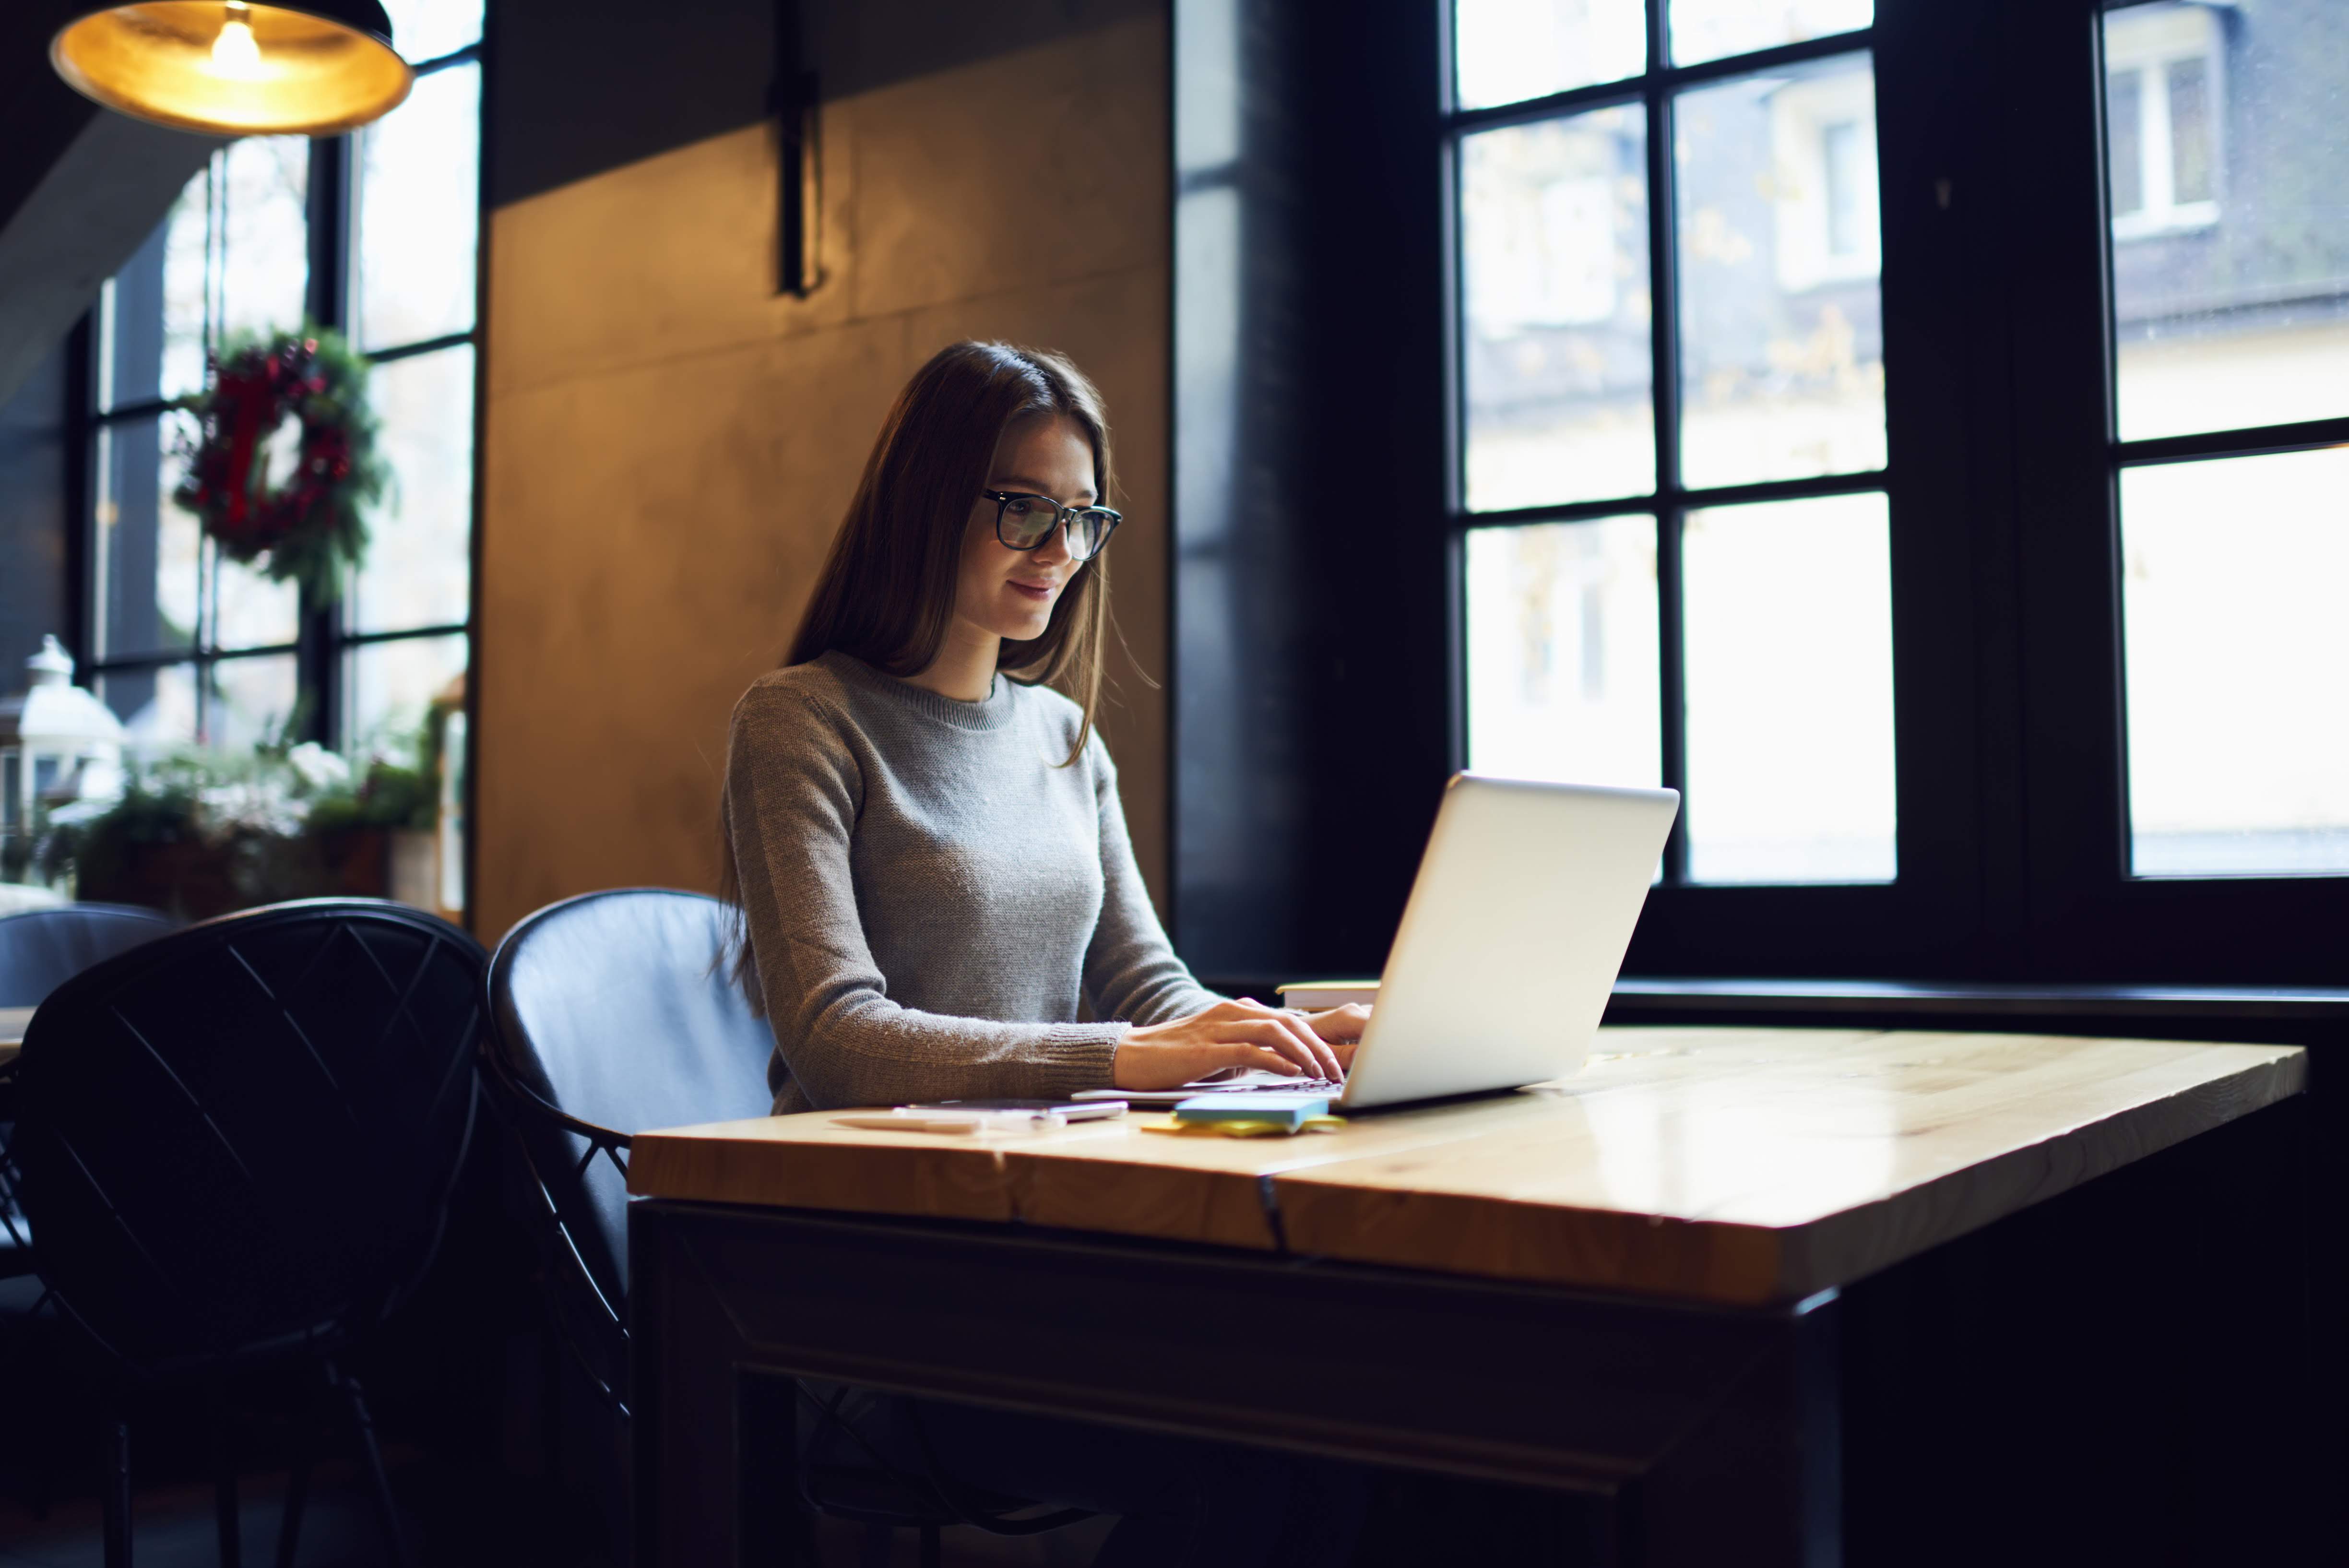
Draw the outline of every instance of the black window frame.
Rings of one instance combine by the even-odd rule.
[[[476,705],[480,656],[479,616],[487,307],[489,42],[486,16],[483,35],[471,44],[411,65],[418,80],[464,66],[477,68],[481,90],[476,158],[481,168],[471,325],[465,330],[363,350],[363,358],[374,367],[470,346],[473,404],[468,539],[470,581],[466,618],[460,621],[363,632],[348,623],[348,600],[300,593],[295,641],[225,648],[196,639],[183,649],[108,656],[97,645],[98,576],[95,544],[101,431],[168,415],[177,400],[159,397],[98,409],[99,356],[106,350],[94,309],[79,321],[68,344],[65,432],[70,454],[67,566],[71,643],[79,680],[92,685],[108,673],[194,669],[202,704],[210,670],[243,659],[295,657],[299,698],[297,736],[339,750],[347,737],[348,666],[355,651],[370,646],[456,636],[465,637],[469,716]],[[307,256],[305,312],[316,324],[347,334],[351,323],[356,201],[363,130],[310,140],[305,188]],[[467,823],[471,821],[476,733],[469,721],[462,764]],[[470,830],[464,836],[462,907],[471,919],[477,846]]]
[[[1447,57],[1442,81],[1448,191],[1444,243],[1450,264],[1447,330],[1449,505],[1446,524],[1454,550],[1464,549],[1468,533],[1524,525],[1646,516],[1655,526],[1659,606],[1661,783],[1685,794],[1687,788],[1682,544],[1687,514],[1695,509],[1889,492],[1890,467],[1723,486],[1688,486],[1681,476],[1682,344],[1676,234],[1678,202],[1673,137],[1675,100],[1689,88],[1837,57],[1873,54],[1873,29],[1862,29],[1686,66],[1668,64],[1667,0],[1645,0],[1648,67],[1641,75],[1499,106],[1464,110],[1452,100],[1456,77]],[[1548,121],[1603,109],[1637,107],[1644,115],[1655,484],[1650,493],[1614,498],[1478,512],[1468,510],[1464,494],[1468,389],[1464,339],[1465,258],[1459,218],[1460,160],[1468,137],[1483,131]],[[1662,887],[1728,885],[1691,883],[1685,812],[1674,824],[1663,856]],[[1469,763],[1465,658],[1455,654],[1452,703],[1454,763]],[[1787,883],[1787,887],[1872,887],[1883,884]],[[1454,609],[1455,624],[1464,621],[1465,600]],[[1456,13],[1457,0],[1446,0],[1446,14]]]
[[[2106,168],[2104,16],[2146,0],[2066,0],[2045,30],[2045,47],[2018,68],[2018,89],[2054,94],[2047,114],[2055,130],[2037,163],[2017,161],[2016,212],[2058,235],[2039,299],[2016,301],[2015,333],[2044,344],[2042,375],[2016,379],[2017,527],[2023,655],[2033,688],[2021,720],[2024,789],[2033,800],[2023,852],[2032,875],[2020,921],[2022,939],[2042,967],[2053,972],[2283,983],[2338,983],[2349,971],[2338,933],[2349,928],[2349,874],[2137,877],[2131,870],[2121,584],[2120,473],[2134,466],[2311,450],[2349,443],[2349,416],[2125,442],[2119,436],[2111,221]]]
[[[2348,969],[2349,877],[2131,878],[2127,873],[2099,0],[1878,0],[1874,27],[1898,783],[1898,879],[1889,885],[1665,886],[1653,889],[1626,964],[1631,974],[2323,985]],[[1442,0],[1176,0],[1174,358],[1173,919],[1178,944],[1206,974],[1235,988],[1381,967],[1445,779],[1464,756],[1456,345],[1447,339],[1457,278],[1447,90],[1450,6]],[[2126,458],[2251,450],[2230,434],[2128,449]],[[2253,433],[2282,445],[2349,441],[2349,420]],[[1569,99],[1509,109],[1535,119]]]
[[[1946,608],[1916,589],[1926,575],[1948,570],[1946,522],[1933,502],[1934,443],[1906,438],[1932,419],[1930,388],[1909,386],[1909,366],[1932,358],[1911,341],[1920,312],[1919,259],[1933,242],[1911,211],[1895,216],[1889,196],[1880,198],[1887,461],[1882,469],[1708,488],[1688,488],[1679,475],[1681,348],[1672,101],[1686,89],[1817,60],[1864,54],[1876,72],[1879,182],[1889,191],[1899,109],[1882,87],[1887,50],[1905,61],[1909,42],[1881,13],[1874,26],[1685,66],[1669,64],[1668,0],[1645,0],[1648,62],[1641,76],[1491,109],[1461,110],[1451,102],[1453,0],[1434,5],[1443,38],[1435,59],[1446,177],[1440,202],[1445,257],[1446,545],[1451,556],[1448,731],[1452,767],[1467,764],[1463,551],[1472,529],[1647,514],[1656,521],[1663,784],[1686,791],[1685,699],[1680,534],[1693,508],[1865,493],[1886,496],[1891,569],[1896,795],[1896,878],[1885,883],[1703,884],[1689,881],[1687,833],[1676,824],[1629,962],[1649,972],[1780,971],[1824,964],[1852,972],[1943,971],[1979,919],[1981,895],[1967,864],[1981,836],[1970,805],[1945,786],[1958,765],[1950,735],[1919,718],[1965,700],[1958,672],[1920,650],[1925,637],[1945,635]],[[1496,512],[1469,513],[1460,488],[1464,425],[1457,153],[1463,136],[1496,126],[1534,122],[1609,105],[1640,105],[1645,116],[1657,487],[1650,496]]]

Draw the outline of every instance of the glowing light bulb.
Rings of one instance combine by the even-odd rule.
[[[212,74],[233,80],[257,80],[263,74],[261,54],[249,22],[249,5],[233,0],[225,6],[226,17],[211,52]]]

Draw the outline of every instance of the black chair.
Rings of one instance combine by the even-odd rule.
[[[26,910],[0,918],[0,1008],[36,1008],[59,984],[92,965],[175,929],[176,923],[156,911],[126,906],[90,903]],[[29,1274],[34,1267],[29,1231],[14,1194],[5,1159],[0,1159],[0,1280]],[[14,1069],[0,1066],[0,1123],[13,1122]]]
[[[587,894],[539,909],[508,933],[491,963],[487,1083],[513,1130],[534,1191],[550,1308],[561,1339],[625,1426],[627,1411],[626,1164],[632,1134],[647,1128],[765,1116],[771,1107],[764,1074],[774,1043],[769,1024],[752,1013],[721,959],[730,929],[724,906],[702,894],[639,888]],[[866,1561],[885,1563],[895,1528],[918,1529],[924,1564],[937,1563],[940,1527],[959,1521],[1003,1534],[1038,1533],[1087,1517],[1071,1510],[1031,1518],[1007,1517],[1032,1506],[1016,1499],[969,1495],[934,1475],[905,1476],[883,1465],[831,1467],[802,1461],[797,1477],[802,1496],[812,1509],[866,1525]]]
[[[19,911],[0,918],[0,1008],[37,1007],[55,988],[90,966],[174,929],[176,923],[156,911],[127,906],[88,903]]]
[[[430,1262],[473,1122],[484,952],[464,931],[421,912],[375,899],[300,901],[221,918],[154,940],[81,972],[43,1001],[23,1044],[15,1158],[45,1284],[123,1383],[191,1379],[215,1386],[233,1375],[271,1365],[308,1365],[320,1397],[347,1417],[396,1561],[409,1561],[362,1393],[341,1360],[417,1287]],[[129,1428],[119,1413],[109,1423],[105,1516],[109,1568],[130,1562]],[[222,1559],[237,1560],[234,1466],[224,1452],[217,1490]],[[291,1478],[278,1561],[291,1563],[309,1476],[306,1455]]]

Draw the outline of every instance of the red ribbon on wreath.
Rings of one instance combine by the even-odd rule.
[[[364,402],[366,363],[332,334],[313,330],[244,343],[212,358],[210,386],[182,405],[197,417],[197,438],[182,446],[188,472],[175,496],[232,559],[249,564],[266,555],[265,573],[332,593],[344,566],[356,564],[364,552],[367,533],[360,510],[380,492],[383,475],[373,451],[375,426]],[[263,444],[291,417],[299,421],[298,455],[292,473],[274,489],[268,484]]]

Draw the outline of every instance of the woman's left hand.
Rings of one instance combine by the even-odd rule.
[[[1343,1065],[1350,1069],[1356,1048],[1371,1017],[1371,1008],[1361,1004],[1347,1004],[1340,1007],[1303,1014],[1304,1020],[1318,1036],[1330,1045]]]

